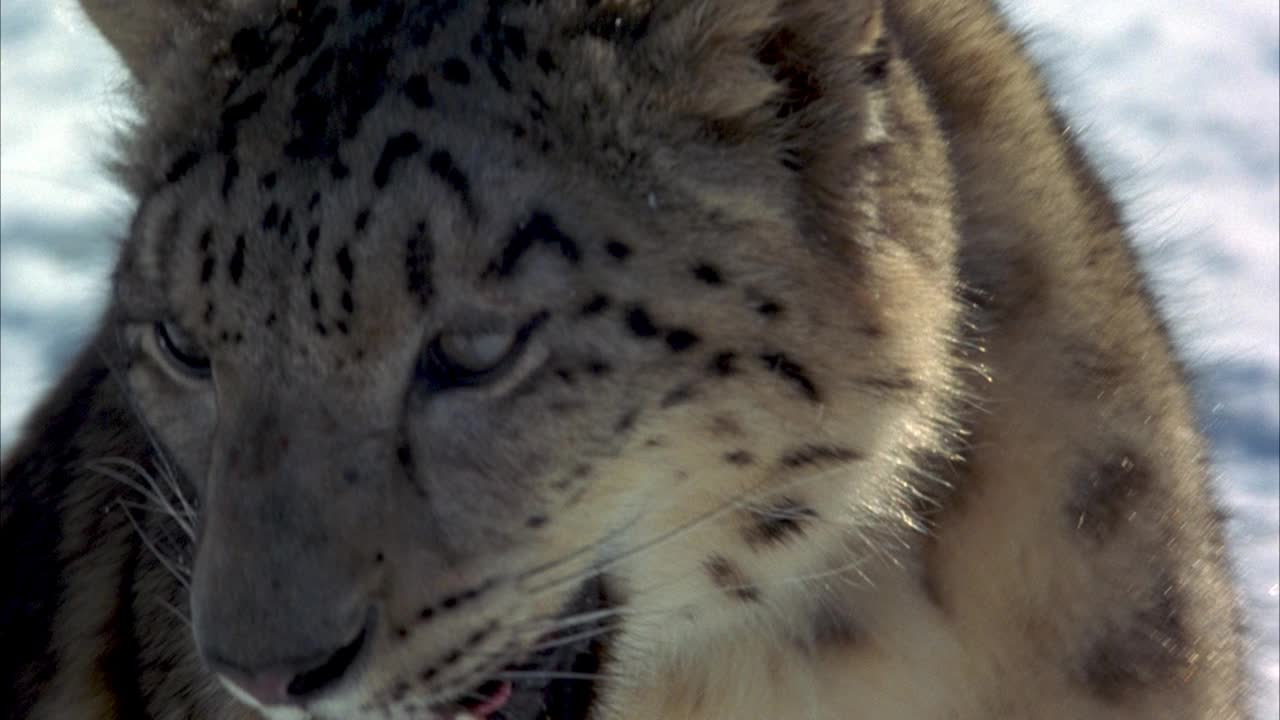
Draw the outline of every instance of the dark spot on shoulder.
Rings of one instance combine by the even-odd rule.
[[[725,462],[731,465],[739,467],[749,466],[755,463],[755,456],[749,451],[740,449],[729,452],[724,455]]]
[[[821,397],[817,387],[809,376],[807,370],[784,353],[766,353],[760,355],[760,359],[767,369],[788,381],[803,393],[807,399],[813,402],[819,402]]]
[[[753,508],[750,512],[749,523],[742,529],[742,535],[748,546],[755,550],[771,545],[781,544],[791,539],[801,537],[805,534],[807,525],[819,517],[817,511],[791,498],[785,497],[768,506]]]
[[[712,435],[719,438],[736,437],[740,437],[744,434],[744,430],[738,421],[733,417],[726,415],[717,415],[711,419],[709,429]]]
[[[806,444],[788,451],[779,458],[779,465],[787,469],[793,469],[831,464],[841,464],[862,459],[862,453],[852,449],[840,446],[823,444]]]
[[[1077,531],[1098,542],[1107,541],[1143,510],[1142,505],[1155,483],[1146,462],[1129,448],[1121,448],[1098,460],[1085,460],[1075,471],[1071,481],[1071,493],[1066,505],[1068,520]]]
[[[852,618],[841,608],[823,604],[818,607],[812,621],[812,649],[835,648],[847,649],[851,646],[859,644],[863,639],[862,632]]]
[[[623,434],[629,432],[634,428],[636,421],[639,416],[639,409],[632,408],[622,414],[614,425],[614,429],[617,434]]]
[[[917,387],[917,383],[902,370],[902,374],[891,376],[869,376],[857,378],[855,382],[861,386],[877,393],[889,395],[914,391]]]
[[[1185,628],[1181,615],[1182,607],[1177,586],[1163,574],[1150,597],[1136,598],[1139,605],[1125,619],[1102,625],[1097,631],[1096,639],[1083,655],[1079,676],[1092,693],[1108,703],[1121,703],[1129,694],[1163,683],[1172,683],[1188,671],[1194,659],[1189,647]]]
[[[872,51],[858,58],[861,68],[863,81],[868,85],[873,86],[883,84],[889,73],[889,65],[891,58],[890,46],[886,37],[882,36],[877,41]]]
[[[712,555],[703,564],[712,584],[734,599],[745,602],[760,602],[760,591],[731,560],[721,555]]]

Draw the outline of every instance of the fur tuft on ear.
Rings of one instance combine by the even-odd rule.
[[[172,52],[176,50],[182,38],[196,33],[214,24],[238,2],[234,0],[80,0],[81,6],[94,25],[117,51],[137,82],[145,86],[156,70]]]
[[[802,203],[812,209],[818,235],[845,236],[854,206],[868,207],[853,194],[866,191],[858,173],[868,177],[880,159],[870,157],[887,138],[887,87],[903,78],[894,78],[881,0],[606,0],[593,5],[590,27],[625,29],[611,38],[633,68],[656,79],[657,109],[697,123],[703,137],[726,145],[766,151],[797,183]]]

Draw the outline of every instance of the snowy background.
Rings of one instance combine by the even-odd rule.
[[[1143,253],[1188,362],[1200,380],[1199,403],[1215,446],[1220,492],[1232,514],[1233,547],[1246,598],[1255,648],[1259,719],[1280,717],[1280,589],[1280,288],[1280,8],[1275,0],[1074,0],[1004,0],[1017,22],[1033,30],[1032,47],[1044,61],[1068,115],[1126,203]],[[0,7],[0,448],[12,442],[28,409],[78,347],[102,305],[115,244],[130,215],[130,203],[100,171],[111,129],[129,116],[115,90],[125,78],[122,68],[69,0],[4,0]]]

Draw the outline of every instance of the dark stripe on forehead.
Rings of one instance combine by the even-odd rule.
[[[433,289],[430,279],[430,266],[433,259],[433,252],[425,221],[416,225],[414,232],[408,237],[406,245],[406,289],[417,301],[420,307],[426,308],[433,294]]]
[[[388,182],[392,168],[397,162],[411,157],[421,149],[421,143],[415,133],[406,131],[387,139],[376,165],[373,175],[374,184],[379,189],[384,188]]]
[[[475,219],[477,212],[470,191],[470,184],[468,179],[456,165],[452,156],[447,150],[439,149],[431,154],[428,165],[432,173],[442,180],[459,195],[460,200],[469,216]]]
[[[525,254],[533,248],[540,245],[553,248],[572,265],[576,265],[580,260],[581,256],[577,242],[561,230],[552,216],[545,212],[535,211],[528,220],[519,226],[511,236],[504,247],[499,258],[489,263],[483,277],[508,277],[513,274],[518,264]]]

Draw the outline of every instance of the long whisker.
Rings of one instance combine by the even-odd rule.
[[[99,356],[107,367],[113,380],[117,383],[120,392],[146,438],[160,467],[160,472],[176,484],[177,473],[162,445],[161,445],[137,404],[124,377],[124,372],[117,364],[113,362],[109,353],[98,346]],[[125,342],[121,335],[122,331],[118,327],[113,336],[118,348],[125,348]],[[177,489],[178,495],[182,497],[181,489]]]
[[[152,483],[145,486],[118,470],[112,467],[109,459],[88,462],[85,467],[89,470],[119,482],[157,505],[157,511],[172,518],[175,522],[188,537],[194,539],[194,532],[190,517],[184,515],[163,495],[158,492]],[[133,463],[128,465],[143,473],[143,478],[148,477],[140,467]]]
[[[755,500],[767,494],[780,492],[836,474],[864,461],[856,460],[825,468],[821,471],[792,479],[780,486],[772,484],[768,478],[755,487],[728,499],[719,505],[624,551],[584,571],[526,588],[530,594],[539,594],[569,584],[581,582],[605,572],[618,564],[680,537],[703,525],[751,504]]]
[[[147,548],[161,564],[183,587],[189,591],[189,582],[186,571],[175,564],[158,549],[150,537],[143,529],[129,508],[118,501],[117,502],[132,527]]]

